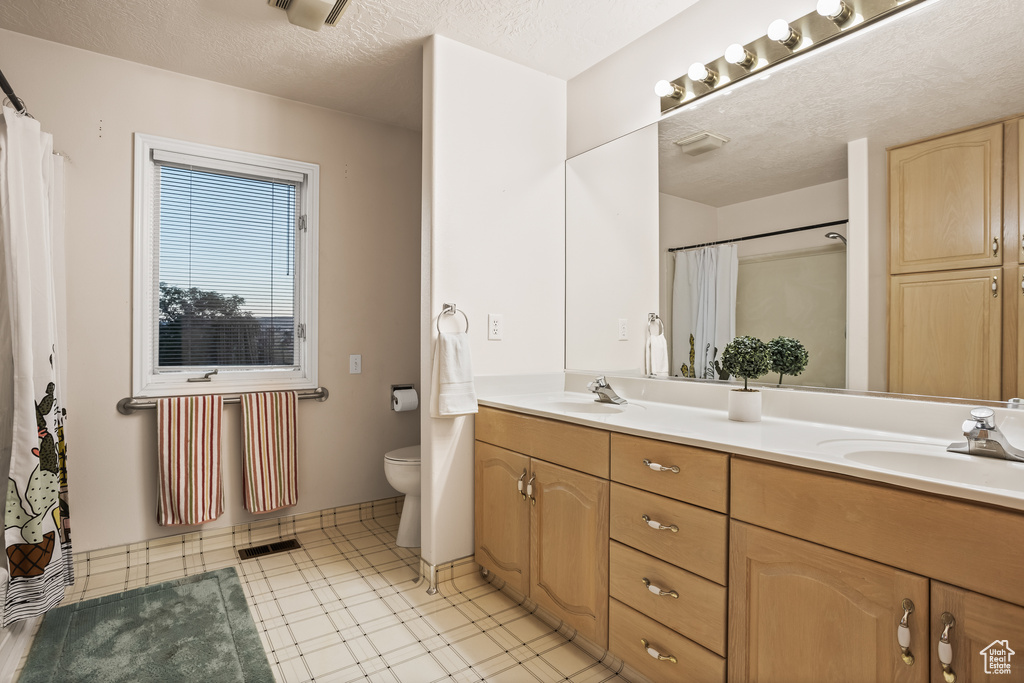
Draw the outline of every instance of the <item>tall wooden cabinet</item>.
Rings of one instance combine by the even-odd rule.
[[[888,362],[889,392],[995,400],[1011,398],[1017,393],[1017,307],[1006,298],[1021,293],[1017,263],[1021,254],[1018,233],[1018,120],[1008,120],[889,149],[889,323]]]

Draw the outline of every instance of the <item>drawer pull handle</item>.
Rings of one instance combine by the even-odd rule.
[[[524,469],[523,474],[519,477],[517,485],[518,489],[523,501],[527,501],[527,496],[524,490],[524,480],[528,472]]]
[[[953,652],[949,637],[949,631],[955,624],[955,618],[948,612],[943,612],[941,616],[941,621],[944,626],[938,644],[938,656],[942,669],[943,680],[947,683],[956,683],[957,677],[952,667]]]
[[[536,504],[536,499],[533,494],[533,483],[536,478],[536,474],[533,474],[529,480],[527,484],[526,490],[526,494],[529,498],[531,500],[531,504],[535,506]]]
[[[999,247],[999,243],[998,238],[993,238],[992,243],[992,255],[994,256],[998,255]]]
[[[653,658],[659,661],[667,661],[674,664],[678,661],[674,656],[662,654],[650,646],[648,639],[641,639],[641,642],[647,653],[649,655]]]
[[[904,611],[903,616],[898,625],[898,629],[897,633],[899,646],[901,650],[901,657],[903,662],[908,666],[912,666],[915,662],[914,655],[910,652],[911,632],[909,626],[909,615],[913,613],[915,608],[913,602],[905,597],[902,602],[902,607]]]
[[[642,581],[649,591],[659,596],[669,596],[678,599],[679,595],[675,590],[665,590],[651,583],[645,576]]]
[[[669,530],[674,533],[678,532],[678,526],[674,525],[663,525],[657,521],[652,519],[647,515],[643,513],[642,519],[647,525],[656,530]]]
[[[681,469],[677,466],[673,466],[669,467],[663,466],[658,463],[653,462],[648,459],[643,459],[643,464],[652,470],[658,472],[666,472],[679,473]]]

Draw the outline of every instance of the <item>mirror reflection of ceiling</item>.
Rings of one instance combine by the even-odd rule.
[[[769,71],[767,80],[749,79],[747,83],[684,108],[659,123],[660,192],[719,207],[847,177],[846,142],[867,136],[885,147],[1024,112],[1024,73],[1020,49],[1024,20],[1018,0],[938,0]],[[703,129],[731,139],[722,148],[696,157],[686,155],[674,142]]]

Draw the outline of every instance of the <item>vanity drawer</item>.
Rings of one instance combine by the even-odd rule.
[[[728,512],[729,455],[723,453],[655,440],[613,433],[611,437],[611,478],[619,482],[724,513]],[[677,467],[679,471],[656,471],[644,464],[645,460],[658,464],[665,468]]]
[[[726,660],[659,623],[634,610],[613,598],[609,600],[610,621],[609,640],[609,650],[655,683],[663,681],[686,681],[690,683],[724,683],[726,679]],[[651,648],[664,655],[676,657],[677,662],[661,661],[651,656],[643,645],[641,640],[646,640]]]
[[[723,585],[727,583],[727,538],[728,518],[724,515],[617,483],[611,483],[611,503],[610,534],[611,538]],[[675,526],[677,531],[653,528],[643,519],[643,515],[665,526]]]
[[[1024,514],[1016,512],[830,474],[807,471],[733,457],[731,471],[732,517],[747,522],[1024,606],[1024,543]]]
[[[475,421],[475,439],[487,443],[606,479],[609,479],[609,432],[577,425],[499,410],[481,406]]]
[[[726,627],[727,597],[726,588],[689,572],[616,542],[610,543],[610,595],[638,611],[660,622],[722,656],[726,655]],[[644,584],[644,579],[665,591],[675,591],[679,597],[655,594]]]

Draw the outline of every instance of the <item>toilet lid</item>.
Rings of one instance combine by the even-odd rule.
[[[420,463],[420,445],[414,445],[385,453],[385,459],[393,462],[416,463]]]

